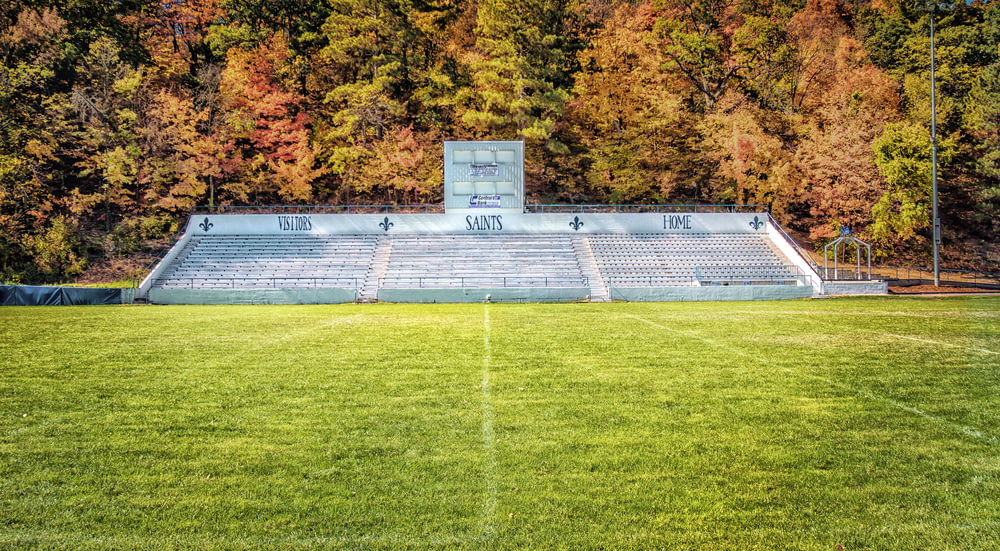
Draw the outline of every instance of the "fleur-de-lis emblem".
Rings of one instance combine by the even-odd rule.
[[[574,231],[578,231],[584,224],[579,218],[578,216],[575,216],[573,220],[568,225],[574,229]]]
[[[381,228],[386,232],[388,232],[390,228],[394,226],[394,223],[390,222],[388,217],[385,217],[383,221],[379,223],[379,227]]]
[[[754,221],[749,222],[750,227],[751,227],[755,230],[759,230],[765,224],[764,222],[760,220],[758,216],[755,216],[753,220]]]
[[[207,232],[215,225],[210,222],[210,221],[208,217],[206,217],[203,222],[201,222],[198,226],[206,232]]]

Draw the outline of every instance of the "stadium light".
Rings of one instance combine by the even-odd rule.
[[[940,262],[941,224],[939,215],[938,198],[937,151],[935,69],[935,17],[937,9],[937,2],[931,2],[930,25],[930,76],[931,122],[932,168],[932,235],[934,286],[940,287]]]

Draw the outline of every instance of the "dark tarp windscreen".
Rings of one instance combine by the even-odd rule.
[[[106,288],[51,287],[43,286],[0,286],[0,304],[7,306],[64,305],[99,305],[122,304],[122,289]]]

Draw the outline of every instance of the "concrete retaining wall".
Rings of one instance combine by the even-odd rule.
[[[888,293],[888,283],[884,281],[827,281],[823,283],[822,292],[824,296],[872,295],[883,295]]]
[[[732,301],[769,300],[804,298],[812,296],[813,286],[781,285],[750,285],[748,286],[638,287],[629,288],[621,287],[612,287],[610,291],[611,299],[630,302],[651,301]]]
[[[452,303],[489,302],[567,302],[585,300],[590,295],[590,288],[582,287],[558,288],[479,288],[433,289],[414,288],[400,289],[379,289],[377,299],[381,302],[412,303]]]
[[[353,289],[334,289],[328,288],[306,289],[225,289],[219,290],[197,289],[154,289],[149,290],[149,302],[157,304],[186,304],[207,305],[230,304],[333,304],[354,302],[357,297],[357,291]]]

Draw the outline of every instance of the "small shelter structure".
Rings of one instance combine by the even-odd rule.
[[[855,237],[849,226],[843,226],[840,232],[840,237],[829,243],[824,248],[824,263],[825,279],[837,280],[842,279],[871,280],[871,248],[869,244]],[[842,277],[839,264],[841,250],[846,251],[849,245],[855,246],[855,263],[853,277]],[[863,278],[861,250],[862,246],[866,249],[867,261],[867,270]],[[831,247],[833,251],[834,268],[832,278],[830,272],[829,263]]]

